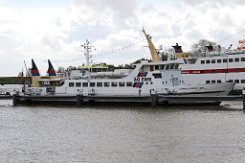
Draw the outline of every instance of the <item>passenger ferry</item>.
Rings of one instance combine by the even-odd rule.
[[[175,57],[171,59],[175,59],[179,60],[183,62],[180,66],[181,73],[185,82],[191,84],[217,84],[227,82],[235,83],[234,89],[240,90],[245,88],[245,40],[240,40],[237,49],[230,50],[230,49],[222,51],[223,50],[214,51],[213,47],[207,44],[205,51],[199,56],[194,56],[190,54],[192,53],[187,53],[183,52],[181,46],[177,45],[173,46],[175,54],[174,53]],[[159,54],[151,40],[151,37],[146,33],[143,28],[143,32],[148,42],[148,43],[152,58],[153,62],[158,62],[164,59]],[[169,60],[170,58],[164,58]]]
[[[184,80],[188,83],[196,83],[194,84],[200,83],[213,84],[217,83],[228,82],[235,83],[234,89],[245,89],[245,45],[244,47],[245,41],[240,39],[240,45],[237,49],[221,52],[209,50],[208,49],[204,56],[200,57],[190,57],[182,58],[185,63],[180,66],[181,70]],[[175,49],[180,47],[174,47]]]
[[[81,74],[80,78],[54,78],[51,74],[50,78],[43,79],[39,76],[39,72],[33,60],[34,67],[31,69],[32,75],[32,86],[29,90],[30,94],[45,95],[50,95],[50,90],[52,90],[51,95],[74,96],[74,95],[95,96],[150,96],[151,94],[166,95],[173,95],[184,96],[188,95],[203,96],[211,95],[216,96],[227,95],[233,87],[233,83],[226,83],[207,85],[208,84],[198,85],[190,85],[186,84],[182,78],[181,72],[179,68],[182,63],[177,60],[172,61],[161,62],[155,62],[143,61],[139,64],[135,64],[135,68],[127,76],[123,76],[120,78],[115,78],[108,76],[101,78],[93,76],[87,76],[85,77]],[[47,71],[54,74],[52,69]]]
[[[99,79],[91,76],[86,79],[70,80],[65,80],[63,85],[59,86],[55,88],[55,94],[70,94],[101,95],[105,96],[109,95],[120,96],[148,96],[152,93],[167,95],[173,94],[178,95],[192,94],[199,95],[227,95],[232,88],[234,84],[228,83],[209,85],[186,85],[183,80],[181,76],[181,72],[179,68],[180,63],[176,62],[163,62],[155,63],[144,61],[141,63],[136,65],[135,69],[127,76],[120,79],[104,78]]]
[[[63,77],[58,77],[50,61],[49,61],[48,77],[42,79],[35,63],[32,59],[32,67],[31,71],[32,77],[32,87],[28,89],[27,94],[48,95],[52,95],[73,96],[77,95],[92,96],[125,96],[129,97],[134,96],[151,96],[152,94],[165,95],[188,96],[192,95],[199,96],[217,96],[228,95],[234,85],[233,83],[213,83],[212,85],[208,84],[186,84],[182,77],[180,67],[184,62],[179,60],[155,61],[159,58],[154,58],[154,62],[146,60],[134,65],[134,68],[126,73],[121,73],[124,75],[117,75],[120,73],[105,72],[101,72],[89,70],[90,66],[89,61],[90,56],[89,51],[90,47],[87,43],[85,53],[87,63],[86,67],[89,71],[84,72],[85,68],[79,71],[73,70],[77,73],[69,72],[70,75]]]

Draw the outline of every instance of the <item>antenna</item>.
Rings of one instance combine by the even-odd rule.
[[[29,74],[28,68],[27,70],[27,66],[25,61],[24,59],[24,63],[26,71],[26,74],[27,72],[28,76],[32,76]]]
[[[93,47],[95,46],[91,46],[89,41],[87,39],[85,43],[80,46],[83,48],[84,48],[84,54],[86,58],[86,66],[89,66],[90,62],[90,60],[92,57],[92,55],[90,55],[90,52],[95,51],[93,50],[97,50]],[[93,48],[95,49],[92,49]]]

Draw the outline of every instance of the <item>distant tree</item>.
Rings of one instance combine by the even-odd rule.
[[[113,71],[115,68],[115,66],[111,64],[108,64],[110,65],[106,65],[108,66],[108,70],[111,71]]]
[[[203,39],[201,40],[197,43],[193,44],[191,48],[192,50],[192,55],[195,56],[199,57],[202,56],[206,55],[208,51],[208,48],[205,46],[211,46],[213,47],[213,51],[218,51],[220,47],[219,44],[217,47],[217,43],[207,40]]]
[[[134,66],[131,64],[125,64],[124,68],[129,69],[133,68]]]
[[[133,62],[132,64],[138,64],[142,62],[140,61],[145,61],[146,60],[151,61],[149,60],[144,58],[140,58],[142,59],[139,59]]]

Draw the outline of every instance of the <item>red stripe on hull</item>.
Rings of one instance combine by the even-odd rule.
[[[214,69],[198,70],[181,70],[181,74],[208,74],[223,73],[234,73],[245,72],[245,68],[231,68],[227,69]]]

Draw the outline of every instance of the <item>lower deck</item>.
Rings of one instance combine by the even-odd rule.
[[[168,96],[162,95],[153,94],[149,96],[91,96],[84,96],[80,95],[72,96],[18,96],[14,95],[13,98],[13,105],[15,106],[20,105],[45,104],[49,104],[53,103],[58,104],[73,104],[79,106],[84,104],[93,103],[113,103],[122,104],[120,103],[132,105],[133,104],[148,104],[152,106],[161,105],[179,105],[186,104],[191,105],[210,104],[214,104],[218,105],[219,104],[223,101],[227,101],[242,100],[242,96],[204,96],[204,97],[192,95],[187,96],[175,95],[166,95]]]

